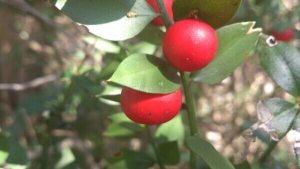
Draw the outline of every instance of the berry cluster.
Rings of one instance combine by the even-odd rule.
[[[165,58],[171,65],[181,71],[186,71],[190,72],[199,70],[203,68],[211,62],[217,50],[218,43],[217,36],[213,28],[206,23],[198,19],[186,19],[176,22],[168,28],[163,38],[162,47]],[[154,94],[138,91],[127,87],[123,87],[120,100],[122,109],[129,119],[137,123],[152,125],[155,124],[160,124],[169,121],[177,115],[181,107],[182,101],[182,97],[180,89],[172,93],[166,94]],[[171,19],[173,19],[172,8],[172,4],[173,0],[164,0],[166,7]],[[161,17],[156,17],[151,23],[157,26],[164,26]],[[158,12],[159,10],[155,0],[146,0],[152,8]]]

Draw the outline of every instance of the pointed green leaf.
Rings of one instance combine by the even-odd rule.
[[[7,158],[9,154],[9,144],[7,139],[6,136],[1,133],[0,134],[0,164],[2,164]]]
[[[158,128],[155,133],[155,137],[157,142],[160,143],[173,141],[177,141],[178,143],[182,143],[184,140],[185,136],[184,132],[184,127],[181,115],[180,114],[178,115],[168,122],[161,124]]]
[[[98,77],[98,79],[102,80],[106,80],[112,76],[114,72],[117,68],[119,66],[120,62],[116,61],[112,61],[108,63],[101,71]]]
[[[165,142],[158,145],[159,152],[164,164],[169,165],[174,165],[179,163],[180,159],[180,155],[177,141],[172,141],[170,142]]]
[[[228,0],[224,1],[216,0],[175,0],[172,7],[173,9],[174,16],[174,20],[177,21],[183,19],[188,18],[191,11],[196,10],[198,11],[197,19],[198,18],[206,22],[212,26],[212,27],[217,28],[222,26],[226,24],[234,15],[238,9],[241,3],[241,0]]]
[[[128,57],[120,64],[118,68],[110,79],[109,81],[132,88],[133,89],[150,93],[170,93],[176,91],[180,86],[180,78],[177,73],[177,70],[170,66],[166,61],[161,59],[154,56],[143,54],[135,54]]]
[[[105,39],[112,40],[123,40],[131,38],[138,34],[150,21],[158,15],[145,1],[141,0],[99,0],[93,1],[71,0],[50,0],[54,5],[64,13],[76,22],[84,25],[88,28],[90,32]]]
[[[217,52],[214,58],[211,63],[201,70],[192,73],[191,77],[193,81],[202,82],[206,84],[213,84],[218,83],[227,77],[245,60],[257,41],[259,35],[262,29],[252,29],[255,23],[256,22],[244,22],[242,23],[238,23],[227,26],[221,28],[216,31],[218,38],[218,47]]]
[[[274,46],[269,46],[264,38],[260,38],[258,45],[258,50],[260,63],[263,68],[273,80],[274,82],[287,92],[296,97],[300,97],[300,53],[297,49],[290,45],[286,43],[280,42]]]
[[[298,109],[295,105],[296,104],[291,103],[279,98],[272,98],[262,102],[264,103],[264,104],[274,115],[273,119],[271,120],[270,127],[276,129],[278,134],[279,138],[283,138],[289,130],[290,130],[297,115]]]
[[[203,139],[197,136],[190,136],[186,138],[186,142],[188,147],[201,158],[202,158],[204,162],[206,162],[208,166],[212,169],[234,169],[233,165],[230,163],[228,159],[227,159],[216,150],[210,143]]]
[[[108,163],[112,165],[114,169],[147,169],[151,167],[155,164],[155,160],[149,155],[145,153],[141,152],[132,151],[130,150],[126,150],[114,155],[114,156],[107,159]]]

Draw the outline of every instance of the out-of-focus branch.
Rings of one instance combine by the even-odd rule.
[[[48,26],[50,27],[58,30],[68,37],[75,46],[78,47],[80,46],[76,39],[75,39],[73,35],[72,35],[67,32],[52,20],[47,17],[44,15],[39,11],[27,3],[23,0],[0,0],[0,2],[2,2],[15,8],[20,10],[24,12],[26,12],[32,15],[36,18],[43,22],[44,23]]]
[[[57,75],[46,75],[48,76],[41,77],[33,80],[26,83],[20,84],[13,83],[7,84],[1,84],[0,82],[0,90],[11,90],[18,91],[25,90],[31,88],[37,87],[50,82],[55,81],[60,77]]]

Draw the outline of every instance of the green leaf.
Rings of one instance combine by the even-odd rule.
[[[170,142],[165,142],[158,145],[159,152],[164,164],[169,165],[174,165],[179,163],[180,159],[180,155],[178,147],[178,145],[177,141],[172,141]]]
[[[235,165],[235,169],[251,169],[251,166],[248,161],[245,161],[239,164]]]
[[[141,125],[133,122],[123,113],[117,113],[115,114],[109,116],[109,117],[112,121],[112,123],[107,127],[105,132],[105,136],[110,137],[124,137],[131,136],[143,130],[144,129],[144,125]]]
[[[98,37],[92,36],[82,36],[81,39],[86,42],[90,45],[94,46],[97,49],[101,51],[112,53],[119,53],[121,49],[120,46],[117,45],[112,42]]]
[[[118,68],[109,81],[114,82],[118,84],[126,86],[133,89],[150,93],[170,93],[176,91],[180,86],[180,78],[177,73],[177,70],[170,66],[166,61],[161,59],[154,56],[143,54],[135,54],[128,57],[120,64]]]
[[[271,128],[275,128],[277,131],[278,136],[281,138],[283,138],[289,130],[290,130],[297,115],[298,109],[293,103],[291,103],[279,98],[273,98],[271,99],[270,99],[263,101],[264,105],[272,112],[273,112],[274,116],[272,120],[271,121],[270,126]]]
[[[143,42],[140,42],[132,46],[130,46],[129,45],[128,50],[130,54],[141,53],[146,54],[153,55],[156,49],[156,46],[150,43],[142,41]]]
[[[7,139],[6,136],[1,133],[0,134],[0,164],[2,164],[7,158],[9,154],[9,144]]]
[[[133,122],[123,113],[115,113],[117,114],[110,115],[109,118],[114,122],[118,123],[119,125],[129,129],[133,131],[138,132],[144,129],[144,125],[138,124]]]
[[[109,163],[116,169],[147,169],[151,167],[156,163],[154,159],[149,155],[145,153],[127,150],[125,151],[123,151],[107,159],[108,163]]]
[[[12,137],[8,137],[9,147],[9,155],[6,161],[9,164],[15,165],[17,166],[26,165],[28,161],[27,155],[26,153],[26,149],[21,145],[20,144],[17,140]]]
[[[216,31],[218,38],[218,47],[217,52],[214,58],[211,63],[204,68],[198,71],[191,74],[192,81],[202,82],[206,84],[214,84],[218,83],[227,77],[245,60],[257,41],[259,35],[262,29],[252,29],[255,23],[256,22],[244,22],[242,23],[238,23],[227,26],[221,28]]]
[[[70,148],[69,147],[66,147],[62,148],[60,157],[57,158],[59,159],[56,163],[54,167],[54,169],[71,169],[75,168],[75,157],[72,152]]]
[[[260,38],[258,45],[258,50],[260,63],[263,68],[273,80],[274,82],[287,92],[296,97],[300,97],[300,54],[298,50],[292,46],[286,43],[280,42],[276,45],[271,48],[264,39],[265,38]]]
[[[187,146],[195,153],[200,157],[202,158],[204,162],[206,162],[208,166],[212,169],[234,169],[233,165],[230,163],[228,159],[227,159],[216,150],[210,143],[203,139],[197,136],[190,136],[186,138],[186,140]]]
[[[102,80],[106,80],[111,77],[119,65],[121,63],[117,61],[112,61],[108,63],[101,71],[98,77],[98,79]]]
[[[83,75],[79,76],[75,76],[73,77],[74,81],[79,88],[84,91],[92,95],[97,95],[101,94],[104,90],[104,87],[100,84],[95,84],[90,78]]]
[[[151,24],[149,24],[149,25],[145,27],[146,28],[142,30],[137,36],[139,39],[140,37],[140,39],[153,44],[159,46],[163,45],[162,44],[162,39],[164,35],[164,32],[162,30],[155,26]]]
[[[97,36],[110,40],[125,40],[133,37],[139,33],[150,21],[158,15],[145,1],[141,0],[99,0],[93,1],[71,0],[51,0],[52,3],[65,14],[76,22],[85,25],[89,30],[89,31]],[[136,16],[129,17],[128,12],[133,12]]]
[[[184,126],[183,124],[181,115],[180,114],[178,115],[168,122],[161,124],[158,128],[155,133],[155,136],[157,143],[161,143],[165,142],[176,141],[179,143],[182,143],[185,137],[184,130]]]
[[[198,18],[206,22],[212,26],[212,27],[217,28],[222,26],[226,24],[234,15],[238,9],[241,3],[241,0],[228,0],[224,1],[216,0],[175,0],[172,7],[174,16],[174,20],[177,21],[183,19],[188,18],[191,11],[196,10],[198,11],[197,19]]]

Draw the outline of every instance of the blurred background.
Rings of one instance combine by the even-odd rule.
[[[117,112],[122,112],[117,102],[113,102],[115,94],[120,94],[120,86],[109,85],[105,82],[111,75],[122,59],[132,53],[141,52],[162,56],[161,48],[136,38],[121,42],[112,42],[91,35],[85,27],[78,25],[49,3],[38,0],[0,0],[0,129],[7,137],[10,145],[9,156],[5,163],[10,163],[14,167],[42,168],[46,166],[50,168],[109,168],[108,158],[117,154],[124,149],[148,151],[148,138],[146,131],[142,130],[129,134],[117,127],[112,126],[110,115]],[[246,158],[251,163],[255,162],[258,156],[264,152],[270,142],[270,137],[261,130],[255,131],[256,140],[248,147],[240,133],[257,121],[256,108],[257,101],[269,98],[279,97],[290,101],[294,98],[282,91],[267,75],[260,66],[254,49],[245,61],[234,73],[219,84],[210,86],[198,83],[194,83],[192,87],[197,98],[198,128],[202,130],[208,140],[214,145],[216,149],[236,163],[242,162]],[[256,21],[255,27],[261,27],[264,34],[268,34],[272,31],[283,31],[289,28],[294,30],[293,39],[288,42],[299,50],[300,46],[300,0],[243,0],[239,10],[229,24],[244,21]],[[273,158],[268,160],[266,168],[287,169],[297,169],[297,162],[293,152],[294,138],[288,133],[272,153]],[[187,151],[182,142],[180,149],[182,159],[179,164],[169,166],[169,168],[187,168]],[[181,114],[186,134],[188,129],[184,110]],[[61,164],[61,160],[66,162],[69,157],[76,159],[74,163]],[[100,94],[109,96],[105,99],[96,96]],[[199,160],[199,166],[203,165]]]

